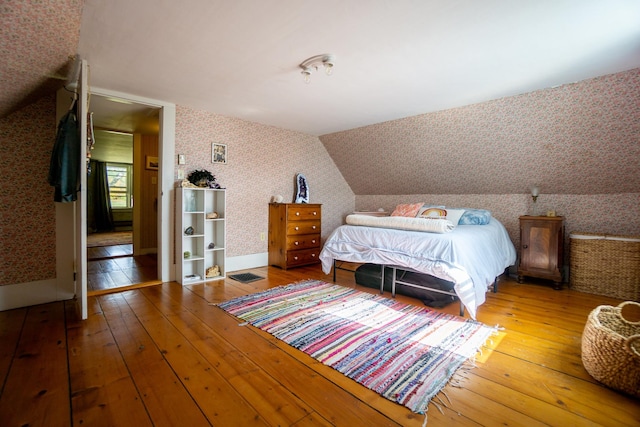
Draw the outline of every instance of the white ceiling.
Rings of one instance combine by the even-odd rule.
[[[640,67],[640,0],[447,0],[326,0],[313,2],[304,0],[134,0],[86,0],[83,10],[78,53],[90,63],[90,85],[160,100],[315,135],[320,135],[399,118],[496,99]],[[336,58],[333,76],[315,73],[305,85],[297,65],[310,56],[331,52]]]

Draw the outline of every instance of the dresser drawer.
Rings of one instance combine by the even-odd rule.
[[[311,234],[315,234],[320,232],[321,228],[321,220],[314,220],[312,221],[292,221],[287,223],[286,228],[286,232],[287,236],[292,235]]]
[[[319,255],[320,251],[319,247],[314,249],[290,251],[287,252],[286,263],[287,267],[305,264],[311,264],[319,261]]]
[[[314,206],[304,205],[300,204],[302,205],[290,206],[287,213],[287,218],[289,221],[306,220],[315,220],[313,219],[321,220],[321,211],[319,206]]]
[[[287,236],[286,250],[294,250],[316,248],[320,246],[320,234],[314,234],[310,235],[299,235]]]

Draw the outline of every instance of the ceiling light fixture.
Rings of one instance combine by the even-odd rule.
[[[302,62],[299,66],[302,69],[301,74],[303,75],[305,83],[309,83],[312,72],[317,71],[321,68],[324,68],[326,74],[331,75],[333,70],[335,59],[334,55],[328,54],[321,55],[317,55],[309,58]]]

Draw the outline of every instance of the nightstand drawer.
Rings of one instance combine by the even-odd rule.
[[[314,234],[312,235],[296,235],[287,237],[287,241],[286,250],[298,250],[303,249],[316,248],[320,246],[320,234]]]

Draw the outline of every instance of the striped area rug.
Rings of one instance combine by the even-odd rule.
[[[399,403],[418,413],[423,413],[430,401],[447,383],[458,368],[475,354],[495,330],[479,322],[402,303],[395,300],[316,280],[309,280],[237,298],[218,304],[224,310],[269,333],[392,401]]]

